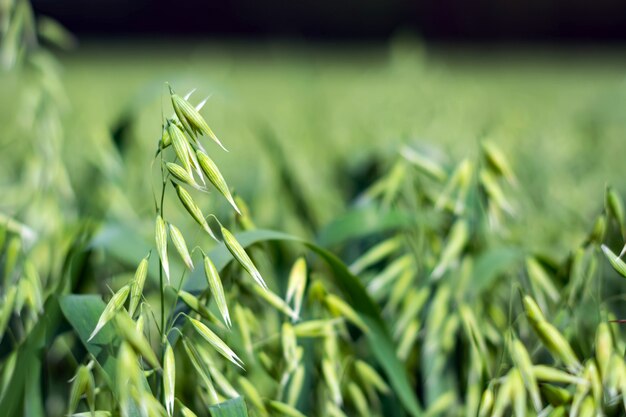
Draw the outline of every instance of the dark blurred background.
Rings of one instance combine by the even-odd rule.
[[[274,0],[237,0],[223,1],[181,0],[174,2],[170,0],[38,0],[33,2],[37,12],[51,16],[59,20],[80,37],[118,37],[163,35],[220,37],[225,38],[278,37],[311,40],[384,40],[404,31],[416,34],[427,41],[526,42],[623,42],[626,38],[626,2],[622,0],[473,0],[363,0],[357,1],[335,0],[298,0],[294,1]]]

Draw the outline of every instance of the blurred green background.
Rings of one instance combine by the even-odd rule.
[[[282,190],[285,173],[300,190],[315,225],[320,228],[343,211],[367,180],[367,169],[385,170],[384,160],[393,155],[402,143],[438,150],[447,162],[478,153],[480,141],[490,140],[506,151],[521,179],[521,194],[528,198],[518,218],[524,241],[558,253],[582,238],[594,217],[600,212],[606,183],[624,192],[623,163],[626,146],[626,76],[626,56],[620,48],[506,48],[471,46],[425,45],[411,38],[398,38],[388,43],[333,45],[269,42],[252,44],[244,42],[203,43],[187,41],[156,44],[145,42],[109,43],[85,42],[75,50],[59,55],[70,105],[65,113],[67,136],[64,148],[71,174],[93,160],[99,146],[106,146],[106,135],[113,135],[123,149],[127,170],[136,170],[120,182],[140,217],[151,219],[151,189],[145,175],[158,140],[167,81],[183,93],[197,87],[192,102],[211,96],[202,113],[231,152],[214,154],[230,185],[249,202],[258,225],[306,234]],[[1,78],[0,87],[5,93],[0,101],[2,125],[9,126],[21,110],[10,97],[18,94],[16,75]],[[286,171],[276,169],[284,158]],[[82,175],[73,175],[75,182],[86,179]],[[4,139],[5,153],[12,145]]]
[[[452,401],[471,402],[500,377],[510,329],[529,345],[537,364],[549,362],[535,344],[516,293],[530,293],[585,359],[593,353],[593,330],[599,322],[624,316],[622,280],[610,269],[598,246],[602,242],[618,253],[626,234],[620,196],[626,192],[622,163],[626,149],[626,55],[622,46],[472,43],[444,44],[405,31],[343,43],[338,39],[252,39],[252,30],[242,40],[193,37],[134,37],[124,32],[78,37],[78,44],[51,21],[33,19],[24,1],[13,15],[15,26],[4,24],[0,61],[7,69],[0,78],[0,218],[10,231],[6,254],[0,256],[5,288],[20,296],[15,311],[9,302],[2,310],[18,344],[5,337],[0,354],[25,356],[23,346],[32,346],[30,325],[43,329],[52,307],[37,305],[31,281],[23,280],[15,259],[34,263],[27,278],[40,285],[39,299],[52,305],[66,294],[106,294],[127,284],[132,270],[154,243],[155,211],[182,229],[190,246],[211,249],[216,244],[201,232],[169,189],[162,211],[155,202],[160,186],[160,158],[155,158],[165,119],[172,117],[168,84],[181,95],[193,90],[191,104],[209,98],[201,113],[230,152],[224,153],[208,140],[203,143],[233,190],[248,206],[252,215],[236,218],[224,199],[195,195],[203,213],[211,213],[236,232],[249,228],[251,219],[259,229],[275,229],[318,243],[350,265],[376,244],[396,240],[397,247],[358,273],[362,283],[381,307],[383,319],[395,331],[387,349],[400,348],[386,358],[401,359],[410,379],[408,392],[429,407],[450,387]],[[73,371],[85,352],[68,326],[61,321],[50,326],[54,344],[45,360],[46,376],[35,370],[36,379],[23,387],[41,387],[39,380],[47,377],[46,407],[61,415],[67,386],[49,381],[69,380]],[[471,337],[461,336],[460,323],[475,313],[490,342],[492,353],[480,352],[495,370],[463,385],[477,363],[469,357]],[[272,288],[279,288],[300,249],[262,243],[270,255],[255,255]],[[405,144],[442,172],[438,183],[424,167],[398,157]],[[26,326],[22,326],[22,308],[30,289],[32,304]],[[1,394],[0,403],[21,401],[19,395]],[[503,151],[504,158],[482,146],[487,142]],[[154,292],[148,297],[153,306],[165,305]],[[318,265],[312,263],[311,281],[319,280]],[[432,373],[443,382],[432,390]],[[270,332],[281,320],[265,321]],[[65,314],[69,318],[82,317],[82,313]],[[444,322],[449,338],[441,337]],[[610,184],[617,193],[604,193]],[[357,298],[368,299],[364,289]]]

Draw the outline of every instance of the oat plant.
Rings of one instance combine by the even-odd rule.
[[[260,287],[266,290],[265,282],[250,258],[236,239],[219,221],[214,215],[205,215],[188,189],[207,194],[212,186],[225,198],[235,211],[239,210],[219,169],[209,156],[202,142],[206,136],[225,149],[199,112],[206,100],[194,107],[188,101],[189,96],[181,97],[170,88],[170,96],[173,113],[164,123],[155,158],[161,175],[160,189],[155,199],[154,256],[158,257],[159,310],[155,312],[146,300],[144,292],[152,250],[140,263],[132,280],[114,293],[100,315],[86,342],[97,341],[98,335],[109,323],[113,323],[121,341],[118,358],[119,366],[116,370],[120,390],[116,393],[120,414],[131,415],[137,410],[146,415],[174,415],[176,403],[180,412],[189,414],[189,409],[176,398],[176,358],[173,348],[183,346],[203,378],[212,404],[220,403],[210,378],[203,373],[205,365],[196,344],[201,342],[234,365],[243,368],[245,364],[237,355],[203,320],[212,320],[227,330],[232,324],[221,278],[209,256],[199,247],[189,249],[184,235],[178,227],[169,221],[165,211],[165,193],[172,192],[178,196],[180,209],[185,210],[201,230],[217,241],[223,241],[235,258]],[[204,269],[209,289],[203,294],[192,295],[181,290],[185,274],[197,267]],[[172,278],[170,259],[175,251],[187,269],[179,279]],[[208,314],[195,318],[187,312],[175,309],[180,301]],[[219,319],[202,304],[210,296],[221,314]],[[151,344],[145,330],[154,326],[158,331],[158,340]],[[171,310],[166,304],[168,290],[176,294]],[[183,333],[182,328],[186,325],[195,330],[193,336]],[[202,260],[194,265],[192,255],[202,256]],[[76,402],[70,402],[70,413],[74,412]],[[93,384],[81,384],[81,389],[85,390]],[[182,343],[175,343],[182,335]],[[93,400],[89,405],[93,412]],[[146,380],[146,371],[151,375]],[[144,324],[154,319],[154,323]]]
[[[223,150],[224,146],[217,138],[199,112],[205,101],[193,106],[188,95],[181,97],[170,88],[171,116],[164,121],[154,160],[159,176],[155,204],[154,243],[140,262],[131,280],[122,284],[104,303],[81,296],[65,297],[60,306],[89,352],[86,363],[80,366],[72,385],[68,414],[81,410],[125,415],[218,415],[233,411],[237,416],[383,415],[383,403],[392,393],[389,384],[364,353],[380,344],[390,343],[374,304],[358,281],[338,259],[320,247],[297,238],[274,232],[255,230],[244,201],[233,195],[207,149]],[[312,273],[305,257],[296,259],[285,277],[261,248],[246,249],[232,229],[238,224],[246,231],[243,235],[248,243],[272,237],[307,246],[322,257],[330,268],[318,265]],[[231,208],[236,222],[221,220],[201,209],[208,193],[216,190],[222,202]],[[185,233],[170,220],[171,213],[186,213],[196,233]],[[214,244],[193,244],[202,234],[212,240]],[[359,299],[357,307],[345,300],[346,291]],[[387,367],[399,366],[397,359],[383,357]],[[159,266],[151,279],[150,264],[156,260]],[[105,407],[104,397],[114,399],[113,407]],[[401,384],[408,384],[401,373],[394,377]],[[409,401],[408,385],[404,385],[404,401]],[[86,322],[79,319],[81,314],[90,315]],[[165,208],[167,201],[174,201],[174,205]]]

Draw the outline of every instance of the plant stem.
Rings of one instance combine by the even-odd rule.
[[[160,295],[161,317],[160,319],[161,323],[161,339],[162,345],[165,341],[166,336],[165,325],[165,296],[164,292],[165,290],[163,280],[163,268],[161,259],[159,259],[159,281]],[[157,215],[159,213],[162,219],[164,215],[164,198],[167,178],[166,178],[163,167],[163,152],[160,153],[161,159],[161,169],[162,185],[160,201],[160,204]]]

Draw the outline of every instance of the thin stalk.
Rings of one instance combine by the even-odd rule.
[[[169,332],[173,327],[178,315],[174,316],[173,315],[175,311],[176,305],[178,304],[179,296],[179,295],[185,275],[186,275],[186,271],[183,271],[178,287],[176,289],[176,296],[172,305],[168,320],[168,329],[166,333],[167,335]]]
[[[164,339],[166,334],[165,329],[165,299],[163,277],[163,269],[162,262],[159,258],[159,283],[160,293],[161,315],[161,334],[162,344],[164,343]],[[159,213],[162,219],[163,218],[164,212],[164,198],[167,178],[166,178],[163,167],[163,151],[160,155],[161,159],[161,167],[162,185],[160,201]]]
[[[162,261],[159,256],[159,278],[160,300],[160,329],[159,329],[161,337],[161,349],[162,351],[166,341],[167,333],[165,327],[165,296],[164,292],[165,290],[163,276],[163,268]],[[160,152],[160,164],[162,184],[159,207],[157,209],[157,215],[160,215],[163,219],[164,211],[164,198],[167,181],[166,175],[164,171],[164,165],[163,152]],[[163,398],[162,385],[162,373],[156,373],[156,384],[157,388],[156,397],[161,399],[161,403],[165,405],[165,399]]]

